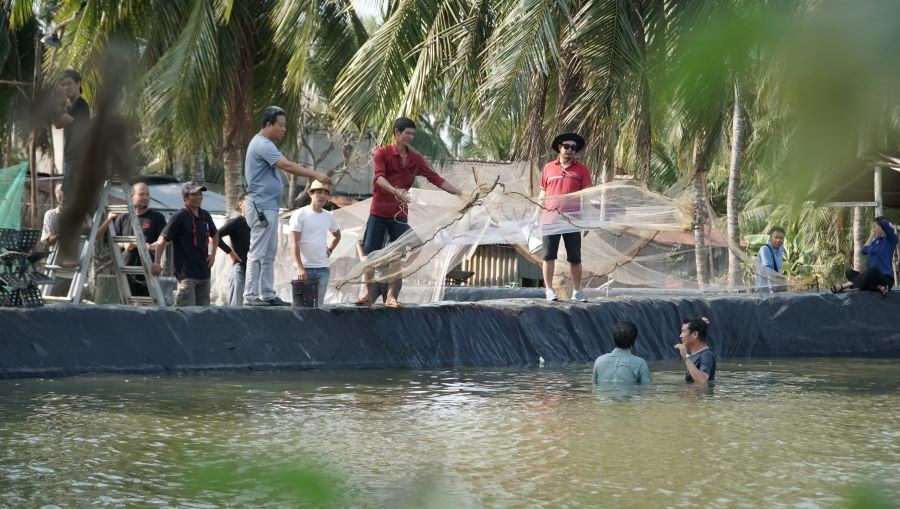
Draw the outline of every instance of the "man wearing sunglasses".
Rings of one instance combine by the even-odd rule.
[[[552,287],[553,278],[560,239],[564,240],[573,283],[572,299],[583,302],[587,301],[582,290],[581,231],[555,232],[563,230],[569,230],[573,227],[572,220],[577,220],[580,214],[580,200],[576,197],[551,198],[577,192],[592,186],[590,170],[574,156],[584,148],[585,140],[576,133],[562,133],[553,140],[552,149],[560,154],[557,159],[546,164],[542,170],[540,183],[541,189],[539,197],[544,209],[542,221],[543,243],[542,256],[543,260],[542,271],[545,284],[546,299],[550,301],[558,300],[557,294]]]

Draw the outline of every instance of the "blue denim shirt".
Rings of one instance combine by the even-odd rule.
[[[867,256],[867,267],[870,269],[877,269],[879,272],[893,280],[893,272],[892,263],[893,257],[898,241],[898,237],[892,225],[886,221],[881,221],[879,224],[885,233],[884,237],[875,239],[869,244],[862,248],[862,253]]]
[[[632,354],[629,350],[616,348],[610,353],[602,355],[595,361],[592,378],[594,383],[629,383],[648,384],[652,383],[648,366],[645,360]]]

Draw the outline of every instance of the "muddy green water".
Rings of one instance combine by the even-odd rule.
[[[151,377],[112,375],[63,379],[0,381],[0,507],[289,507],[309,504],[378,507],[840,507],[853,487],[874,481],[889,500],[900,501],[900,364],[895,360],[820,359],[720,362],[717,386],[699,390],[684,385],[679,364],[651,363],[655,384],[644,390],[594,389],[590,383],[590,366],[474,370],[301,372],[269,374],[216,374]]]

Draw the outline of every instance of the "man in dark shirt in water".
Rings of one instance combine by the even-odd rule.
[[[687,369],[684,380],[688,383],[702,384],[715,380],[716,358],[714,354],[709,348],[707,342],[707,333],[709,322],[707,317],[684,319],[681,329],[681,343],[674,345],[685,364]]]

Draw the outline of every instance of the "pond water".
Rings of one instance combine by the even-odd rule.
[[[888,500],[900,501],[900,365],[894,360],[830,359],[720,361],[717,386],[701,389],[685,386],[681,366],[670,362],[651,363],[655,384],[642,390],[591,387],[589,366],[408,371],[316,371],[258,374],[221,373],[154,377],[115,375],[74,378],[0,381],[0,507],[274,507],[316,505],[379,507],[829,507],[841,506],[853,488],[872,482]]]

